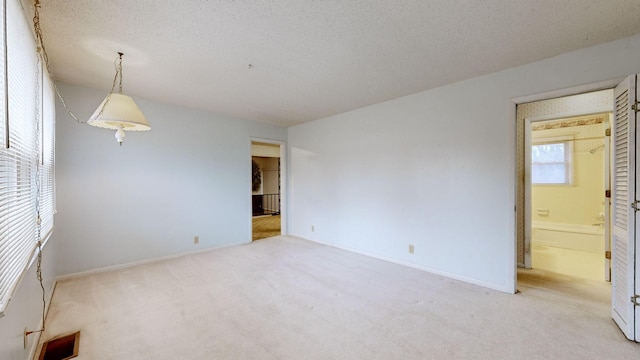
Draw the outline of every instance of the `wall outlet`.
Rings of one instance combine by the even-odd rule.
[[[199,244],[199,236],[194,236],[193,241],[194,244]]]
[[[311,227],[311,231],[314,232],[315,230],[315,228],[313,224]]]
[[[414,246],[413,244],[409,244],[408,249],[408,251],[410,254],[414,254]]]

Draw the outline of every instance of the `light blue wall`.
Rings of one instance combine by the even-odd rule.
[[[48,301],[53,280],[58,276],[189,252],[251,241],[251,137],[285,141],[287,129],[255,122],[228,118],[201,111],[164,104],[143,99],[135,99],[152,125],[152,130],[144,133],[129,133],[123,146],[119,147],[114,138],[114,132],[74,122],[58,101],[56,111],[56,195],[57,211],[53,236],[44,250],[44,275]],[[7,310],[7,315],[0,319],[0,359],[26,359],[37,336],[31,335],[27,350],[23,349],[23,328],[37,329],[40,323],[41,295],[33,266],[25,276]],[[70,85],[58,84],[67,103],[80,119],[87,119],[105,96],[106,92]],[[193,236],[199,236],[200,245],[193,245]]]
[[[618,78],[640,71],[640,34],[632,37],[423,92],[301,125],[289,128],[290,178],[289,234],[332,244],[507,292],[515,292],[515,109],[514,98]],[[415,255],[408,254],[408,244],[415,245]],[[424,71],[438,71],[426,67]]]
[[[142,99],[135,99],[153,127],[149,132],[129,132],[122,148],[115,143],[114,132],[74,122],[59,104],[57,108],[56,141],[57,213],[54,240],[60,243],[59,262],[61,274],[68,274],[204,249],[251,242],[251,168],[250,137],[278,140],[286,140],[286,129],[256,122],[227,118],[202,111],[178,107]],[[105,96],[106,92],[62,84],[60,89],[68,104],[80,119],[87,119]],[[200,236],[200,245],[193,245],[193,236]]]

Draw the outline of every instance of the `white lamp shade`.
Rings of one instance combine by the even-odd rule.
[[[131,97],[118,93],[109,93],[87,122],[89,125],[109,129],[123,129],[127,131],[146,131],[151,129],[150,125],[139,108]]]

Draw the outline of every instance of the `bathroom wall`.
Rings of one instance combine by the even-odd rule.
[[[604,222],[599,215],[604,213],[604,148],[604,139],[605,123],[598,124],[543,130],[532,131],[532,140],[534,141],[546,138],[562,136],[573,136],[575,140],[573,144],[573,185],[532,185],[532,222],[538,221],[586,225],[591,225]]]
[[[604,218],[605,206],[605,141],[609,141],[605,134],[610,118],[609,113],[532,123],[531,136],[533,145],[553,139],[572,139],[571,157],[572,182],[567,185],[546,185],[532,184],[531,189],[532,224],[531,239],[531,268],[598,281],[605,280],[605,259],[603,255],[605,250]]]

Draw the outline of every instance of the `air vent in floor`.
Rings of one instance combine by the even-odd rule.
[[[55,338],[44,343],[40,353],[39,360],[63,360],[75,358],[78,354],[80,331],[72,334],[61,337]]]

